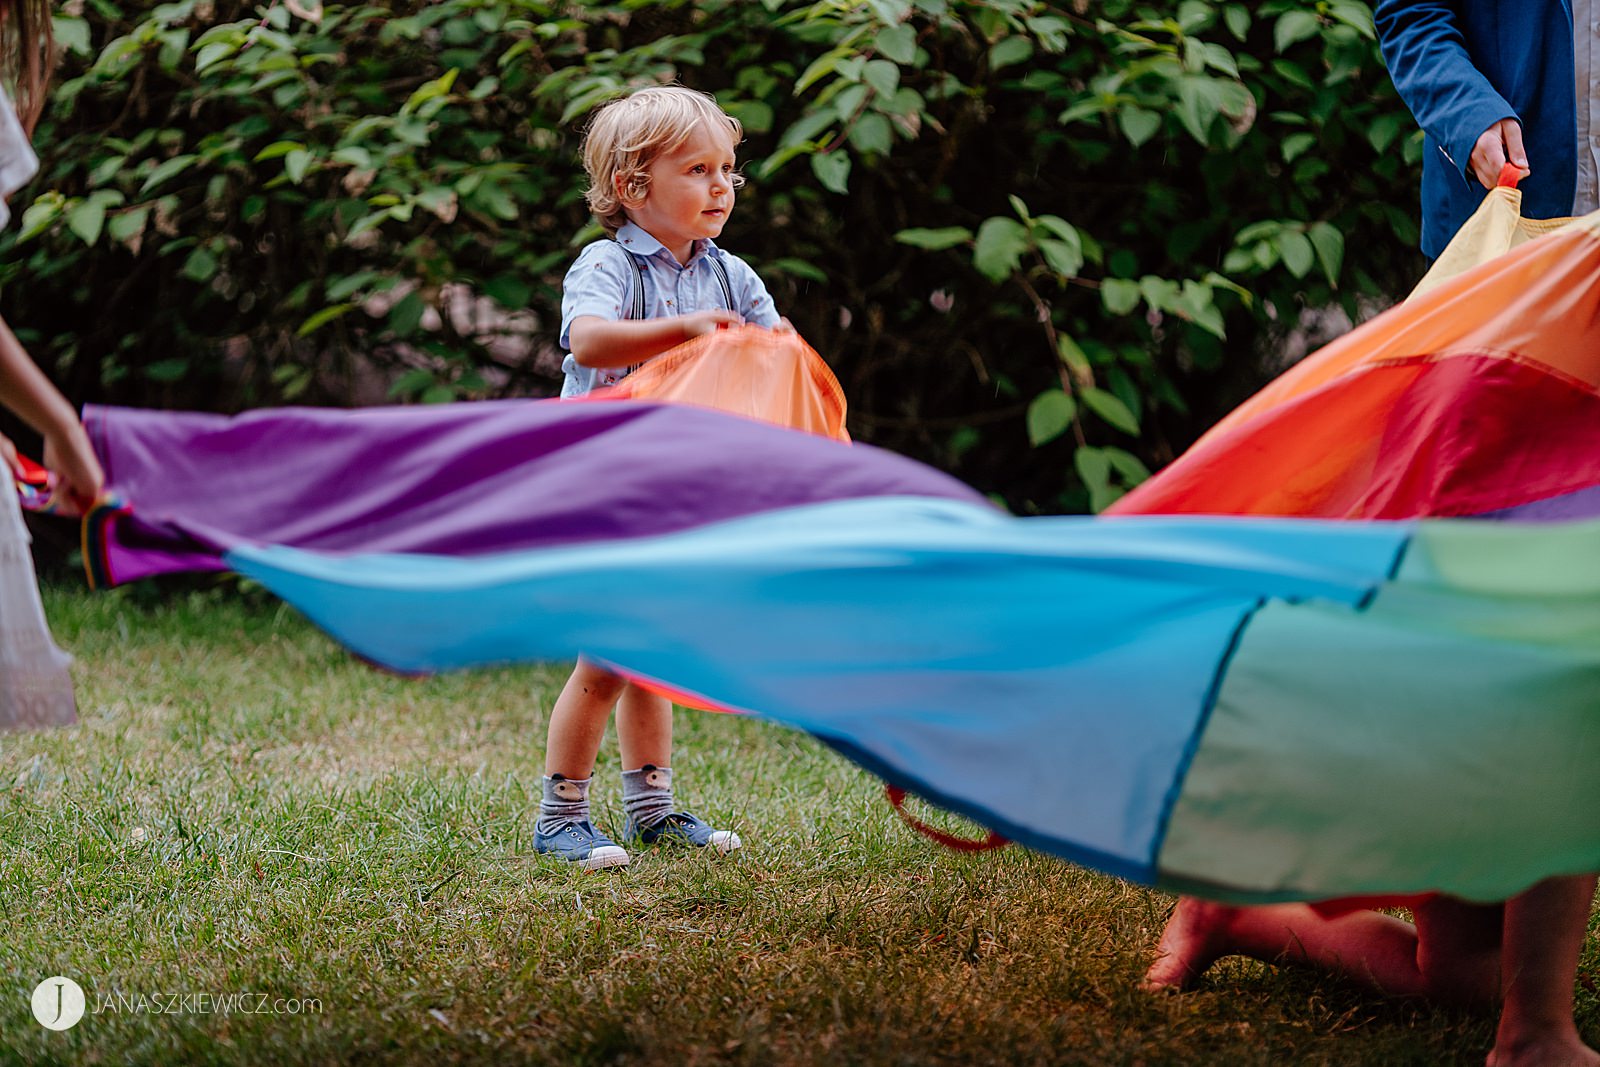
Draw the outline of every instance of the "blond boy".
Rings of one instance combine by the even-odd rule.
[[[787,330],[762,282],[747,263],[715,246],[743,183],[734,166],[742,128],[707,95],[677,86],[643,89],[604,107],[587,128],[583,156],[590,183],[586,199],[610,236],[584,248],[564,280],[561,344],[565,349],[563,397],[576,397],[615,382],[652,357],[723,325],[751,324]],[[592,826],[587,792],[607,720],[615,706],[623,770],[625,839],[682,843],[724,854],[741,847],[739,836],[677,809],[671,784],[672,708],[669,701],[581,658],[552,710],[535,848],[592,870],[627,865],[628,853]]]

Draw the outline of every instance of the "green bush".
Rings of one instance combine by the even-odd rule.
[[[45,164],[14,235],[0,244],[6,310],[37,356],[78,399],[219,409],[289,402],[429,401],[554,392],[560,280],[578,245],[598,235],[582,204],[576,144],[587,111],[633,84],[674,79],[713,92],[749,131],[741,162],[751,180],[722,242],[761,270],[781,307],[836,369],[850,399],[856,436],[944,466],[1023,511],[1102,508],[1261,381],[1267,356],[1306,309],[1384,302],[1417,272],[1413,195],[1420,141],[1381,69],[1367,6],[1354,0],[1177,3],[878,0],[870,3],[638,0],[625,4],[468,0],[318,8],[189,0],[161,5],[92,0],[57,25],[68,55],[38,139]]]

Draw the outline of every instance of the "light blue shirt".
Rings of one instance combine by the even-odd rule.
[[[726,269],[735,308],[746,323],[772,328],[780,321],[771,296],[755,271],[739,258],[720,249],[710,239],[696,240],[689,263],[680,265],[670,251],[643,229],[629,221],[619,230],[615,240],[603,239],[584,247],[564,278],[560,346],[569,351],[561,366],[565,375],[561,397],[576,397],[619,381],[634,367],[594,368],[580,365],[570,353],[570,328],[579,316],[594,316],[615,322],[629,317],[632,312],[634,275],[624,256],[632,254],[641,267],[644,279],[644,318],[660,318],[728,307],[715,271],[705,260],[714,255]]]

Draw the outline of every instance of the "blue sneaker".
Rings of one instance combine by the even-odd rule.
[[[626,821],[623,835],[626,840],[635,840],[649,846],[658,842],[710,848],[724,855],[739,849],[742,843],[738,835],[732,831],[715,829],[695,816],[686,812],[670,812],[654,825],[643,827],[636,826],[631,817]]]
[[[627,852],[595,829],[589,821],[567,822],[550,833],[535,831],[534,842],[535,853],[552,855],[575,864],[581,869],[591,871],[625,866],[630,862]]]

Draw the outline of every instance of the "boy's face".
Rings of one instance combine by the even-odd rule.
[[[687,262],[695,240],[719,236],[734,204],[734,147],[730,133],[702,124],[682,145],[655,158],[646,169],[651,181],[643,201],[624,202],[629,217],[672,251],[680,263]]]

